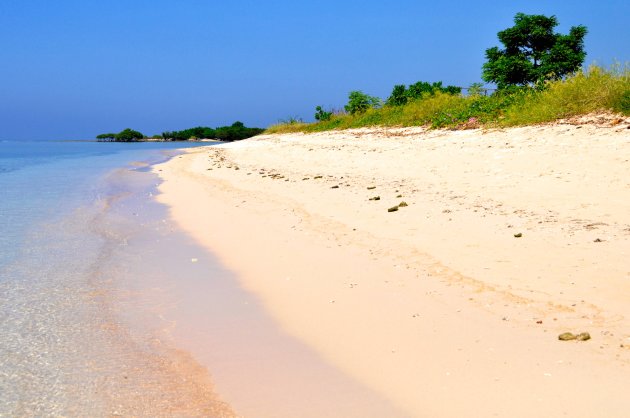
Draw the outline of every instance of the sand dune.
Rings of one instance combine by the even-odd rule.
[[[335,132],[262,136],[243,141],[193,150],[156,168],[163,180],[159,199],[170,206],[174,219],[240,277],[242,286],[256,295],[282,328],[312,347],[334,366],[376,391],[413,417],[506,416],[539,416],[614,417],[629,416],[630,401],[630,119],[592,124],[559,124],[498,130],[428,131],[422,128],[366,129]],[[558,334],[589,332],[590,341],[558,341]],[[387,211],[404,201],[408,205]]]

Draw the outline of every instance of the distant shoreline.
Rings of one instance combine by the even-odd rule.
[[[201,142],[205,142],[212,143],[216,142],[218,143],[229,142],[233,141],[226,141],[218,139],[197,139],[179,140],[159,139],[147,138],[145,139],[130,141],[101,140],[96,139],[94,140],[66,140],[69,141],[74,141],[97,142],[115,143],[136,142],[169,142],[178,143],[195,142],[193,143]]]

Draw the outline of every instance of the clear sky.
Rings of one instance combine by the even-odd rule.
[[[553,0],[439,1],[407,0],[373,1],[369,0],[267,1],[227,0],[0,0],[0,139],[89,139],[102,132],[117,132],[129,126],[147,135],[201,125],[215,127],[241,120],[247,125],[265,127],[289,116],[312,120],[315,106],[342,108],[351,89],[386,98],[394,85],[426,81],[465,86],[480,80],[485,49],[499,44],[495,33],[512,25],[515,13],[556,15],[560,22],[557,30],[565,34],[571,26],[582,24],[588,27],[586,64],[630,61],[630,0]]]

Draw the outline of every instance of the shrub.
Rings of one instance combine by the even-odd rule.
[[[417,100],[432,96],[437,92],[452,94],[457,94],[461,93],[461,88],[454,86],[449,86],[443,87],[442,82],[429,83],[420,81],[409,86],[408,90],[405,85],[396,85],[393,90],[390,96],[387,100],[386,104],[392,106],[399,106],[404,105],[413,100]]]
[[[381,105],[381,101],[378,97],[370,96],[360,91],[351,91],[349,94],[349,99],[348,104],[344,106],[345,110],[352,115],[358,113],[362,113],[366,111],[371,108],[377,108]]]
[[[114,133],[103,133],[105,134],[100,134],[96,136],[96,139],[101,140],[113,140],[116,138],[116,134]]]
[[[386,104],[390,106],[401,106],[407,103],[408,100],[407,89],[405,85],[395,85],[389,98],[387,99]]]
[[[319,121],[327,121],[331,119],[333,113],[331,112],[324,111],[322,107],[321,106],[317,106],[316,108],[315,119]]]

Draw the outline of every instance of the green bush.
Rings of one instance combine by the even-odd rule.
[[[358,113],[362,113],[366,111],[371,108],[377,108],[381,106],[381,101],[378,97],[370,96],[360,91],[351,91],[349,94],[348,104],[344,106],[345,110],[352,115]]]
[[[395,85],[389,98],[387,99],[386,104],[390,106],[399,106],[404,105],[411,101],[423,99],[433,95],[438,92],[450,94],[461,94],[461,88],[454,86],[449,86],[443,87],[441,81],[432,83],[424,82],[420,81],[409,86],[409,89],[404,85]]]
[[[316,108],[315,119],[319,121],[326,121],[330,120],[332,116],[332,112],[324,111],[322,107],[321,106],[317,106]]]
[[[116,134],[114,133],[103,133],[105,134],[100,134],[96,136],[96,139],[101,140],[113,140],[116,138]]]

